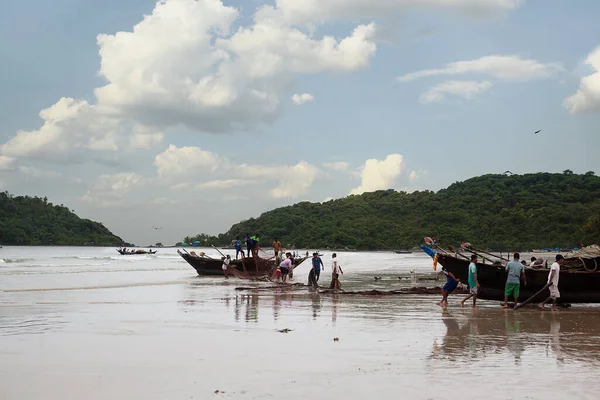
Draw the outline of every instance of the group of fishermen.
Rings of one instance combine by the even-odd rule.
[[[288,276],[291,276],[294,266],[294,258],[300,253],[292,252],[286,252],[284,255],[281,251],[282,245],[278,238],[274,238],[272,245],[276,261],[278,265],[276,275],[278,280],[286,282]],[[321,274],[321,270],[325,270],[324,264],[318,253],[314,252],[312,259],[312,267],[309,273],[308,283],[310,287],[315,289],[319,287],[318,282]],[[331,266],[332,278],[329,289],[337,290],[341,290],[341,283],[338,276],[344,273],[337,262],[337,255],[333,252]],[[252,236],[246,234],[244,241],[246,247],[247,257],[250,257],[252,252],[258,250],[260,241],[260,237],[258,233]],[[236,251],[235,260],[241,255],[242,259],[245,255],[240,238],[238,236],[233,242]],[[231,257],[228,255],[222,258],[223,262],[222,268],[226,278],[228,278],[228,268],[231,264]],[[310,252],[306,251],[306,257],[308,258]]]
[[[520,308],[518,303],[521,284],[526,287],[527,283],[525,272],[525,262],[520,260],[520,253],[514,253],[512,261],[508,262],[504,268],[508,273],[507,280],[505,285],[504,300],[503,308],[508,308],[508,300],[512,297],[514,301],[514,310]],[[555,262],[551,265],[548,276],[547,285],[550,296],[539,305],[542,309],[548,302],[552,302],[552,310],[556,311],[556,302],[560,295],[558,288],[560,268],[564,261],[564,257],[558,253],[555,258]],[[480,286],[477,276],[477,265],[478,256],[474,253],[470,258],[470,263],[468,269],[468,279],[469,293],[460,303],[462,307],[468,299],[472,298],[473,309],[475,308],[478,293]],[[447,281],[442,290],[442,299],[438,304],[443,307],[448,305],[447,298],[457,287],[460,282],[451,272],[443,268],[441,273],[445,274]],[[532,267],[540,265],[533,256],[530,264]]]

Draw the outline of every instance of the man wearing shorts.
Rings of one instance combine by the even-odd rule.
[[[459,281],[451,272],[443,268],[441,273],[442,273],[446,276],[447,280],[446,284],[443,286],[442,291],[443,299],[437,304],[445,308],[448,304],[447,298],[449,294],[450,294],[455,290],[458,285]]]
[[[556,302],[557,298],[560,298],[560,293],[558,289],[559,276],[560,272],[560,266],[564,263],[564,258],[562,255],[558,254],[555,259],[556,260],[551,266],[549,274],[547,283],[552,283],[549,289],[550,293],[550,297],[541,303],[540,304],[540,308],[544,308],[545,304],[552,299],[552,310],[556,312]]]
[[[288,251],[286,254],[286,259],[280,264],[279,268],[281,272],[281,274],[282,282],[286,282],[287,276],[291,269],[293,265],[292,260],[291,261],[292,254]]]
[[[513,295],[514,299],[514,309],[516,309],[518,304],[518,300],[520,292],[520,287],[521,277],[523,280],[525,286],[527,284],[526,279],[524,267],[520,261],[520,253],[514,253],[514,259],[507,264],[505,268],[508,272],[508,275],[505,288],[505,300],[503,308],[508,308],[508,298]]]
[[[468,282],[470,290],[469,295],[462,300],[460,304],[463,306],[468,299],[472,297],[473,299],[473,308],[477,307],[476,306],[476,301],[479,287],[479,283],[477,279],[477,265],[476,267],[477,259],[477,255],[473,254],[470,259],[470,262],[468,270]]]

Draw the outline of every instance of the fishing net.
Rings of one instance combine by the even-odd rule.
[[[281,250],[276,257],[273,250],[266,251],[256,247],[251,250],[253,256],[244,258],[235,265],[230,266],[228,270],[229,275],[234,276],[241,279],[274,281],[282,278],[279,266],[285,258],[285,251]],[[295,267],[305,260],[305,257],[293,259],[293,262],[286,279],[293,279],[293,274]]]
[[[273,280],[277,278],[277,268],[279,264],[274,254],[270,254],[258,248],[253,248],[251,257],[242,258],[238,265],[241,264],[241,269],[237,266],[232,265],[228,269],[228,274],[236,277],[240,279],[257,280]]]

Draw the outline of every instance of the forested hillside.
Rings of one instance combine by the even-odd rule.
[[[374,250],[410,248],[422,243],[425,236],[437,237],[443,244],[459,244],[466,241],[478,246],[498,250],[527,250],[543,247],[567,247],[600,242],[600,178],[592,172],[580,175],[567,170],[561,174],[543,173],[520,175],[486,175],[455,183],[437,192],[427,191],[408,193],[390,190],[367,193],[321,203],[304,202],[266,212],[259,217],[235,224],[227,233],[214,237],[199,234],[202,243],[227,244],[237,235],[260,233],[263,243],[277,236],[287,247]]]
[[[6,192],[0,192],[0,244],[13,245],[111,245],[119,245],[124,244],[123,240],[113,234],[101,224],[90,220],[80,218],[63,205],[58,206],[48,202],[47,198],[43,198],[24,196],[13,196]]]

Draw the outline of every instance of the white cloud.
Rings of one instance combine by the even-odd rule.
[[[401,154],[392,154],[387,156],[385,160],[370,159],[366,161],[361,173],[362,182],[360,186],[352,190],[350,194],[361,194],[365,192],[372,192],[372,191],[389,189],[394,185],[397,179],[402,173],[404,165],[404,160]]]
[[[0,171],[11,170],[13,165],[15,161],[15,158],[6,156],[0,155]]]
[[[213,172],[229,163],[227,160],[222,159],[217,155],[213,153],[194,146],[190,147],[183,147],[179,148],[171,144],[167,150],[157,155],[154,162],[159,176],[180,175],[198,174],[207,170]]]
[[[323,167],[334,171],[341,172],[347,172],[349,168],[349,163],[345,162],[327,162],[322,164]]]
[[[314,96],[308,93],[304,93],[302,94],[294,94],[292,97],[292,102],[297,105],[301,105],[314,100]]]
[[[71,98],[61,98],[57,103],[48,108],[41,111],[39,115],[44,121],[44,125],[38,130],[28,131],[19,131],[17,135],[1,146],[0,150],[3,154],[15,157],[26,157],[67,161],[80,161],[85,159],[86,150],[117,150],[116,140],[119,128],[119,122],[108,116],[98,117],[95,107],[84,100],[75,100]]]
[[[429,10],[452,11],[473,17],[489,17],[504,12],[513,10],[520,6],[525,0],[276,0],[276,4],[283,14],[286,20],[293,23],[311,23],[335,19],[382,18],[400,14],[412,10]]]
[[[424,169],[420,169],[418,170],[411,170],[409,174],[408,179],[410,183],[414,183],[418,181],[422,176],[427,175],[428,171]]]
[[[423,104],[429,104],[442,101],[447,95],[455,96],[467,99],[471,99],[477,95],[486,91],[492,87],[492,83],[488,81],[484,81],[480,82],[476,81],[447,81],[433,87],[428,90],[420,96],[419,101]]]
[[[151,203],[157,205],[172,205],[177,203],[177,201],[176,200],[164,197],[157,197],[153,199],[152,199]]]
[[[593,74],[583,77],[580,82],[580,87],[576,93],[565,100],[565,107],[572,113],[578,113],[591,111],[600,112],[600,47],[598,47],[587,56],[585,63],[588,65],[594,70]]]
[[[260,6],[251,22],[231,32],[240,15],[238,9],[224,5],[221,0],[162,0],[157,3],[153,11],[129,31],[122,31],[113,35],[99,34],[97,40],[101,60],[100,73],[108,84],[95,90],[96,104],[65,97],[39,114],[45,122],[39,130],[20,131],[0,149],[5,156],[42,158],[57,162],[79,162],[91,159],[87,151],[110,152],[124,148],[128,150],[145,149],[161,142],[165,131],[172,127],[183,124],[196,131],[214,133],[251,130],[273,122],[278,117],[281,96],[286,94],[295,75],[327,71],[350,72],[366,67],[376,51],[374,24],[356,26],[350,35],[338,39],[331,36],[314,37],[285,22],[282,11],[271,6]]]
[[[215,180],[196,185],[195,189],[199,190],[206,189],[224,189],[249,185],[253,183],[253,181],[238,179],[227,179],[225,180]]]
[[[136,125],[133,129],[129,144],[129,149],[148,149],[157,145],[161,143],[164,137],[164,133],[158,128],[140,125]]]
[[[61,178],[63,175],[55,171],[46,170],[42,170],[34,167],[28,166],[19,166],[18,168],[19,172],[24,173],[22,174],[28,175],[34,178],[54,179]]]
[[[97,179],[92,188],[85,193],[80,199],[86,202],[101,207],[112,207],[122,205],[126,203],[125,195],[134,188],[144,183],[144,178],[139,174],[132,172],[122,172],[124,173],[108,174],[102,175]]]
[[[225,158],[211,152],[195,147],[177,147],[171,144],[166,150],[155,157],[158,177],[172,179],[185,179],[192,175],[200,172],[224,175],[228,179],[216,180],[194,186],[198,189],[234,187],[232,186],[247,184],[248,180],[255,180],[265,182],[276,182],[277,186],[269,191],[271,197],[279,199],[284,198],[295,198],[306,194],[321,172],[318,168],[308,163],[301,161],[295,165],[277,165],[273,166],[246,164],[236,164]],[[191,187],[187,182],[171,185],[171,189],[183,189]]]
[[[423,70],[406,74],[397,79],[401,82],[407,82],[426,77],[445,75],[458,75],[470,73],[486,75],[507,81],[526,81],[534,79],[548,78],[564,70],[560,63],[543,63],[530,59],[523,59],[517,56],[504,56],[492,55],[473,60],[455,62],[447,64],[442,68],[436,69]]]

